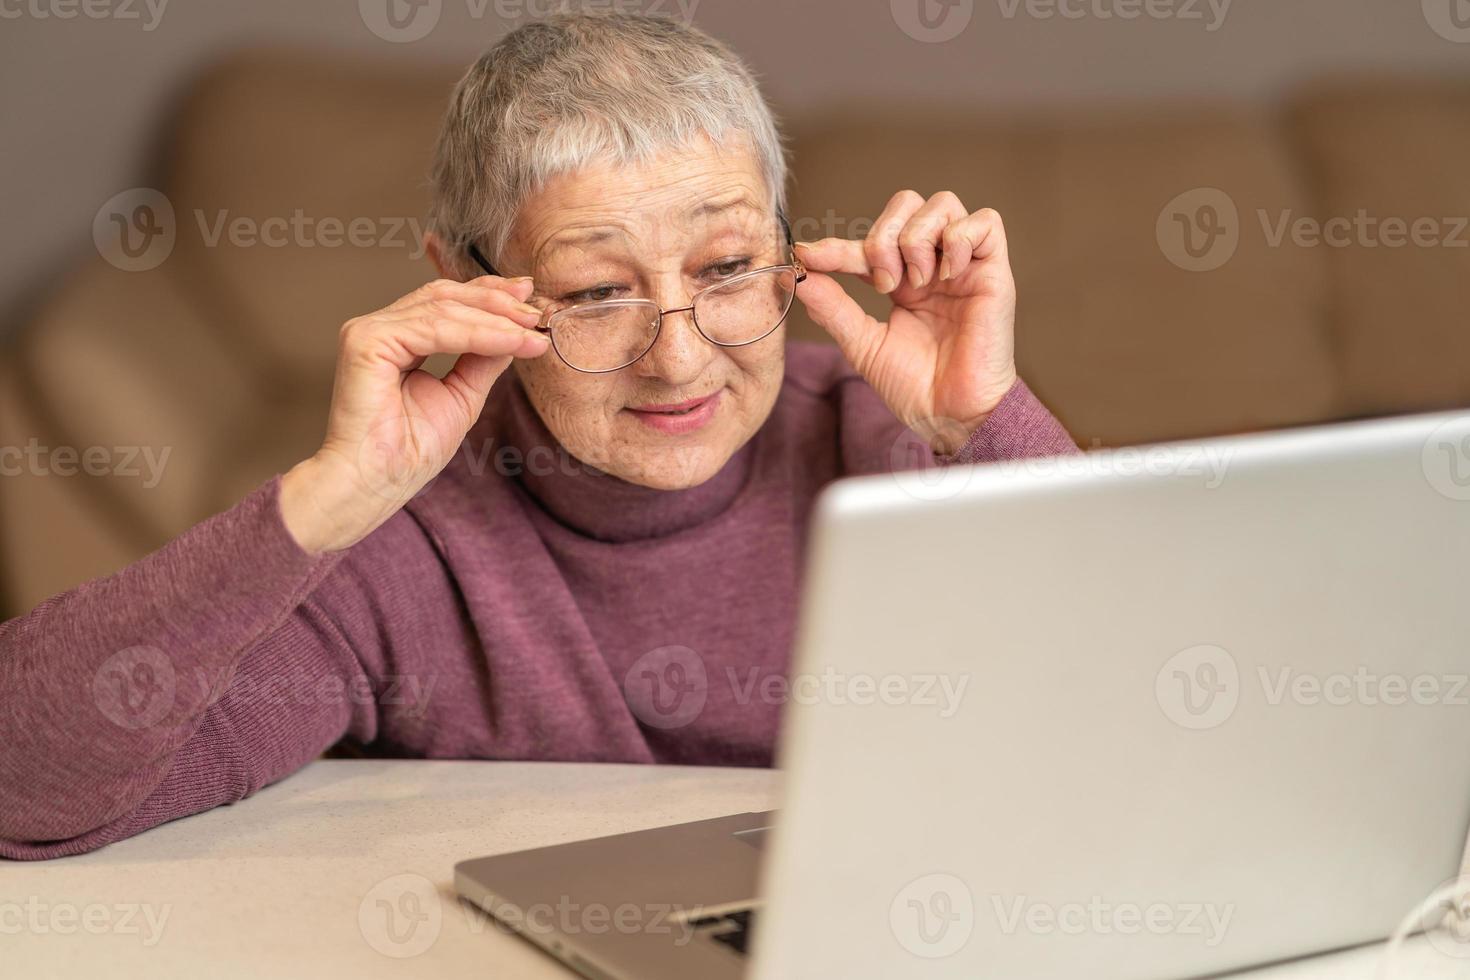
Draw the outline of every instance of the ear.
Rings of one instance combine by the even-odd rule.
[[[425,252],[437,271],[439,278],[446,279],[459,279],[458,270],[459,264],[451,254],[441,237],[432,231],[425,233],[424,240]]]

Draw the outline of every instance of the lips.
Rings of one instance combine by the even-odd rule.
[[[668,434],[682,434],[695,431],[708,423],[714,416],[722,396],[722,390],[703,397],[675,403],[648,404],[625,409],[642,423],[658,431]]]
[[[635,411],[674,415],[687,413],[697,408],[714,396],[710,395],[677,403],[639,406],[633,409]]]

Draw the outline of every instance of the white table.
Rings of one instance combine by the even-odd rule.
[[[396,761],[322,761],[240,803],[182,820],[87,855],[40,863],[0,862],[0,977],[214,978],[469,977],[570,979],[573,975],[520,939],[506,934],[453,896],[452,865],[463,858],[777,806],[778,774],[768,770],[550,764]],[[1249,980],[1366,980],[1375,977],[1377,949],[1364,949],[1252,972]],[[1470,960],[1453,961],[1419,939],[1387,977],[1462,977],[1470,975]],[[383,908],[399,908],[401,929],[390,934]]]

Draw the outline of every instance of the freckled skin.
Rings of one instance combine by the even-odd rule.
[[[759,266],[789,262],[768,209],[769,194],[753,156],[743,148],[721,148],[704,139],[663,154],[641,167],[594,167],[556,179],[524,205],[501,262],[505,276],[534,275],[533,305],[544,308],[568,305],[560,296],[610,283],[637,286],[637,294],[655,299],[664,309],[688,306],[692,295],[712,282],[700,276],[712,263],[759,249]],[[784,372],[785,325],[759,342],[739,348],[717,347],[699,335],[688,312],[666,316],[654,347],[633,365],[605,375],[576,372],[554,354],[513,364],[532,403],[552,434],[573,456],[629,482],[660,489],[681,489],[706,482],[751,438],[770,415]],[[720,391],[722,395],[714,418],[696,432],[674,435],[657,431],[623,409],[632,406],[679,403]],[[717,215],[689,217],[688,210],[703,203],[739,199],[748,203]],[[597,229],[614,232],[607,240],[584,245],[557,240],[565,235]],[[614,298],[633,294],[626,290],[589,298]]]

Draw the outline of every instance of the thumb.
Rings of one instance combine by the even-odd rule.
[[[806,279],[798,288],[797,297],[803,304],[810,317],[832,337],[854,367],[858,367],[873,339],[882,333],[882,325],[849,296],[836,280],[825,274],[808,270]]]
[[[457,392],[468,408],[471,421],[477,416],[484,405],[493,384],[511,363],[512,357],[505,355],[495,356],[466,353],[460,355],[449,373],[443,379],[444,384]]]

